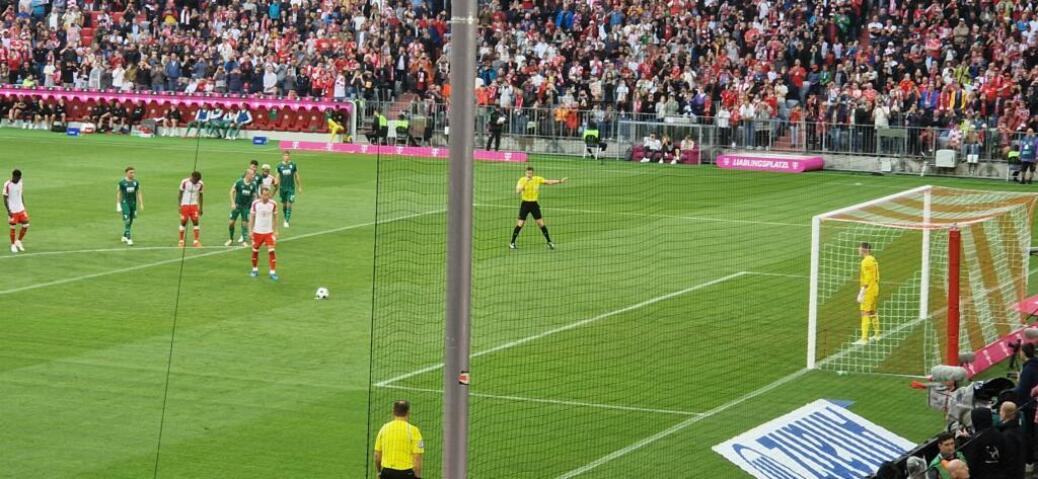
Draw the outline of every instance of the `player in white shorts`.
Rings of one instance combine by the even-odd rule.
[[[258,261],[259,251],[262,246],[267,245],[269,260],[269,275],[272,280],[277,281],[279,278],[276,272],[276,255],[275,250],[277,234],[277,218],[278,214],[277,203],[271,200],[272,193],[269,188],[261,188],[260,198],[252,203],[250,214],[250,229],[253,241],[251,258],[252,268],[250,275],[254,278],[258,276]]]
[[[7,212],[10,229],[10,240],[11,244],[10,249],[12,253],[24,252],[24,247],[22,241],[26,235],[29,227],[29,216],[24,206],[23,193],[24,183],[22,180],[22,172],[16,168],[12,173],[11,179],[5,182],[3,186],[3,195],[4,205]],[[19,225],[21,229],[15,233]]]
[[[178,196],[180,207],[180,221],[178,246],[184,247],[185,243],[185,232],[187,223],[190,219],[193,225],[193,247],[201,247],[200,240],[200,217],[203,213],[203,195],[204,185],[201,179],[201,174],[197,171],[193,171],[190,176],[182,181],[179,188]]]

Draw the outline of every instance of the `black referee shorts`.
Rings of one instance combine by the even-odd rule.
[[[538,202],[534,201],[522,201],[520,206],[518,219],[525,221],[528,216],[532,214],[535,220],[540,220],[542,217]]]
[[[381,472],[380,479],[413,479],[416,477],[412,469],[404,470],[398,470],[383,468]]]

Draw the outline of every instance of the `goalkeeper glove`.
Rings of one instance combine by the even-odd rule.
[[[122,208],[120,203],[117,203],[116,207],[116,211],[119,213],[122,213]]]
[[[861,288],[857,297],[857,303],[861,304],[862,303],[863,303],[866,290],[866,288],[862,287],[864,288]]]

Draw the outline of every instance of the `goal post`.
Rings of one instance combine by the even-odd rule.
[[[808,326],[807,367],[866,373],[921,374],[939,362],[957,363],[958,351],[977,350],[1015,329],[1025,318],[1015,308],[1026,292],[1028,256],[1034,208],[1038,194],[951,188],[925,185],[815,216],[812,220]],[[859,323],[857,297],[860,259],[857,248],[863,242],[869,242],[880,266],[878,322],[870,327],[872,334],[864,344],[859,344],[864,327]]]

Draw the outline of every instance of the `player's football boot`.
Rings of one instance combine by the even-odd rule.
[[[250,276],[253,278],[257,278],[258,276],[258,271],[254,269],[250,272]]]
[[[16,240],[14,244],[18,251],[23,252],[25,251],[25,249],[21,241],[20,240]]]
[[[555,245],[551,242],[547,242],[547,245],[548,249],[554,250],[555,249]]]
[[[13,243],[10,247],[10,251],[13,253],[18,253],[18,249]]]
[[[509,243],[509,248],[512,249],[517,249],[517,247],[515,243]]]
[[[177,245],[179,246],[177,247],[184,247],[185,245],[185,241],[183,240],[179,240]]]
[[[200,242],[201,241],[193,241],[192,246],[196,248],[201,248],[202,246]]]
[[[127,239],[126,244],[129,246],[133,246],[134,244],[132,239]]]
[[[279,280],[279,276],[275,273],[271,272],[269,276],[270,276],[270,279],[274,281],[278,281]]]

